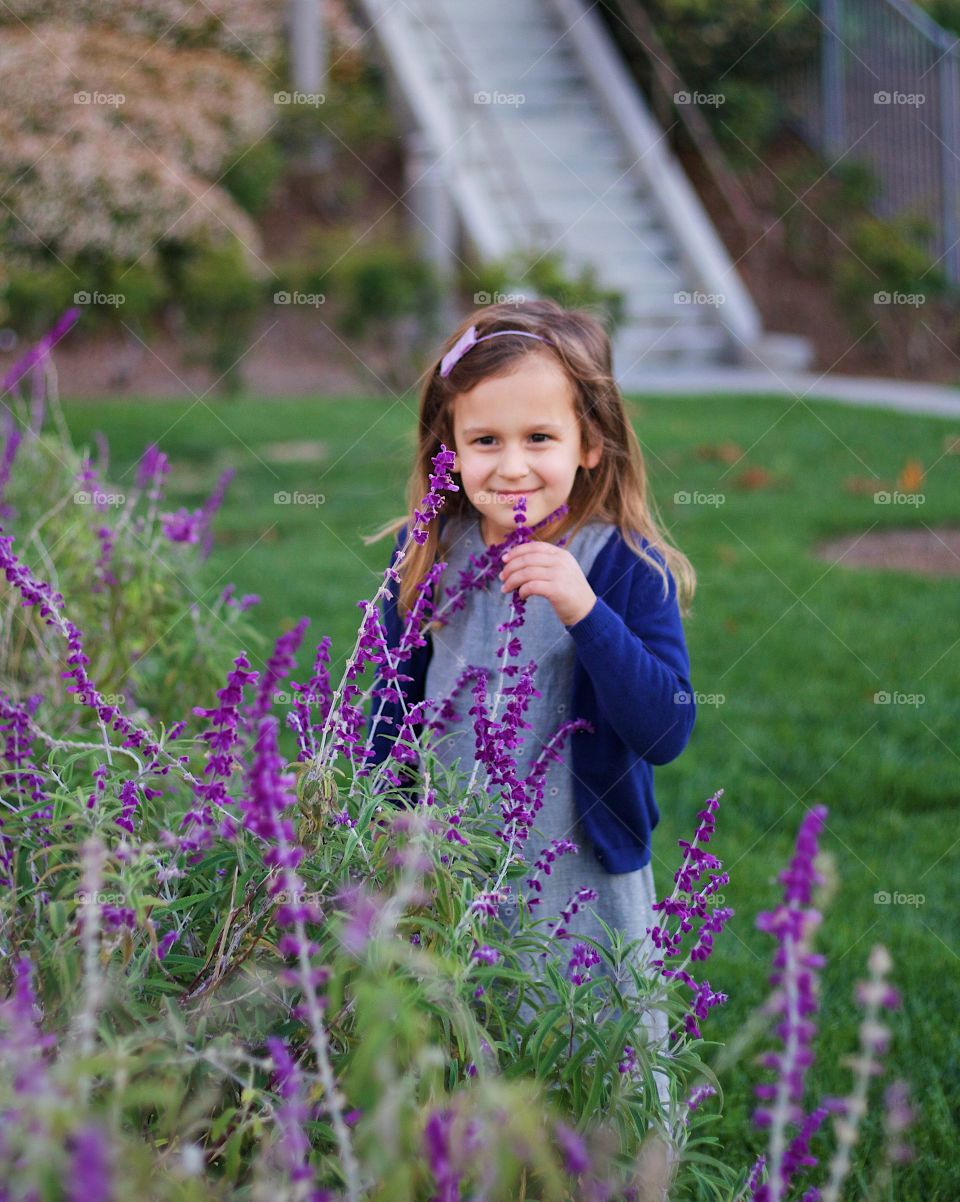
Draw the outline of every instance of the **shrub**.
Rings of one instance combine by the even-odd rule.
[[[318,644],[309,681],[282,694],[308,621],[282,636],[260,672],[241,651],[214,699],[197,686],[191,718],[171,724],[106,698],[94,676],[108,634],[75,625],[69,601],[33,571],[26,550],[52,567],[30,530],[21,549],[4,519],[0,551],[8,604],[24,609],[39,638],[0,693],[0,772],[5,802],[0,839],[0,968],[9,996],[0,1005],[0,1172],[10,1198],[260,1199],[461,1198],[463,1190],[500,1199],[534,1196],[545,1199],[645,1197],[669,1176],[656,1152],[667,1142],[680,1154],[677,1193],[764,1201],[796,1195],[813,1133],[830,1110],[841,1116],[824,1202],[835,1202],[890,1032],[877,1019],[898,1004],[884,950],[875,948],[857,1000],[865,1012],[853,1094],[805,1112],[804,1085],[817,1004],[814,891],[822,806],[808,811],[783,882],[783,902],[757,920],[778,941],[768,1008],[784,1047],[763,1057],[775,1080],[757,1087],[771,1144],[749,1171],[723,1164],[705,1104],[721,1087],[702,1060],[700,1022],[725,998],[688,970],[705,959],[731,911],[708,905],[728,876],[708,851],[721,794],[707,800],[650,939],[660,954],[642,972],[623,943],[568,945],[558,922],[530,918],[535,877],[574,846],[544,848],[531,870],[521,853],[544,781],[535,771],[519,783],[511,754],[534,669],[528,664],[502,717],[488,712],[485,680],[476,687],[478,755],[496,789],[473,791],[410,735],[421,715],[409,714],[385,761],[373,771],[370,740],[360,741],[363,701],[388,698],[402,655],[387,647],[377,612],[390,572],[364,612],[354,651],[336,689],[328,676],[329,639]],[[407,544],[422,536],[451,488],[451,455],[442,446]],[[888,1145],[875,1184],[887,1188],[909,1116],[902,1082],[887,1097]],[[3,463],[15,466],[22,443],[39,460],[45,437],[38,421],[7,430]],[[204,515],[180,513],[162,520],[165,537],[189,545]],[[432,610],[429,576],[402,637],[408,648]],[[665,1009],[671,1030],[665,1044],[647,1038],[642,1015],[652,1005]],[[279,705],[298,739],[298,759],[286,765],[278,753]],[[165,457],[154,447],[141,466],[143,486],[156,493]],[[111,565],[126,560],[134,519],[114,527]],[[508,890],[519,906],[519,933],[510,938],[497,907]],[[413,763],[425,772],[405,805],[398,770]],[[379,663],[381,688],[357,686],[369,663]],[[520,961],[522,949],[546,953],[542,974]],[[51,464],[45,486],[56,496],[64,476]],[[667,1077],[670,1099],[661,1103],[652,1073]],[[524,997],[535,1003],[534,1019],[517,1020]],[[514,597],[513,632],[522,623],[524,602]],[[592,900],[579,890],[566,912]],[[64,707],[60,679],[74,700]]]
[[[241,382],[240,360],[249,343],[249,334],[264,300],[263,273],[251,271],[251,259],[239,243],[225,245],[209,245],[186,260],[179,274],[179,291],[190,335],[204,346],[204,357],[220,375],[218,383],[225,392],[236,393]]]
[[[502,298],[508,302],[510,297],[550,297],[566,307],[593,309],[611,336],[623,322],[625,315],[625,296],[621,290],[605,288],[597,278],[596,268],[591,264],[574,274],[564,265],[562,255],[556,250],[540,256],[512,255],[501,261],[480,263],[474,269],[461,271],[460,286],[464,294],[472,293],[473,304],[480,305],[490,304],[493,298]]]

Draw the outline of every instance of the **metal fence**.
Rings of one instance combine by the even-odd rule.
[[[960,283],[960,39],[940,26],[908,0],[819,0],[819,55],[782,83],[782,94],[803,138],[831,164],[855,160],[871,166],[879,182],[874,211],[881,217],[910,216],[927,220],[931,232],[925,248],[951,281]]]

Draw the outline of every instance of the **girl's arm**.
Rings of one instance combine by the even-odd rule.
[[[620,616],[600,595],[585,618],[567,628],[575,642],[577,654],[594,685],[601,712],[626,745],[652,765],[667,764],[681,754],[689,739],[695,722],[695,702],[689,678],[690,666],[673,577],[668,570],[669,592],[664,599],[661,576],[634,556],[627,614]]]

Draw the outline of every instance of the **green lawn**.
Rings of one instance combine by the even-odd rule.
[[[730,1154],[748,1163],[763,1144],[750,1125],[751,1085],[767,1075],[732,1043],[765,994],[772,940],[754,929],[757,911],[771,906],[804,809],[819,802],[830,808],[823,844],[833,858],[835,889],[817,944],[828,955],[811,1106],[821,1094],[844,1094],[851,1080],[843,1058],[855,1049],[858,1020],[851,993],[874,941],[888,946],[905,1006],[892,1016],[891,1067],[911,1080],[921,1113],[912,1138],[918,1158],[902,1170],[890,1202],[954,1202],[960,1195],[958,1119],[960,1049],[955,1014],[959,983],[955,883],[960,852],[955,819],[959,777],[956,733],[960,722],[960,577],[940,580],[827,565],[809,550],[822,537],[874,528],[960,523],[960,456],[943,454],[945,435],[959,432],[956,423],[823,403],[728,397],[645,399],[631,406],[661,516],[698,571],[698,591],[687,627],[695,690],[724,697],[720,704],[701,704],[692,740],[680,759],[656,772],[662,820],[655,833],[654,868],[662,895],[679,860],[676,839],[691,837],[702,800],[724,787],[714,848],[733,878],[724,897],[737,911],[708,966],[711,984],[731,995],[703,1030],[728,1048],[726,1115],[718,1131]],[[270,640],[304,614],[312,619],[303,665],[323,633],[332,635],[334,665],[352,649],[359,619],[356,601],[372,596],[393,540],[365,547],[359,537],[400,511],[416,423],[415,402],[385,400],[72,402],[65,411],[78,443],[103,429],[112,447],[111,483],[121,480],[148,441],[158,440],[173,462],[170,493],[177,503],[198,504],[228,462],[239,469],[216,525],[212,597],[229,581],[264,598],[255,615]],[[844,489],[845,477],[874,475],[889,488],[909,456],[927,467],[923,506],[882,506]],[[325,448],[318,463],[281,463],[266,457],[266,444],[318,439]],[[872,1120],[857,1154],[854,1199],[880,1159],[882,1133]],[[737,466],[698,457],[697,446],[733,441],[749,453]],[[732,483],[745,467],[761,467],[775,475],[775,485],[750,492]],[[323,493],[318,507],[275,505],[274,492]],[[879,890],[924,895],[923,905],[876,905]],[[725,496],[723,505],[675,505],[679,490]],[[874,704],[879,691],[924,695],[923,704]]]

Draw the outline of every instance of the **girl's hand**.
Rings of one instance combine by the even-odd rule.
[[[521,599],[536,595],[545,597],[552,605],[560,621],[566,626],[572,626],[590,612],[597,598],[575,557],[567,550],[548,542],[535,540],[509,549],[503,555],[504,568],[498,575],[503,580],[502,591],[506,592],[518,588]]]

